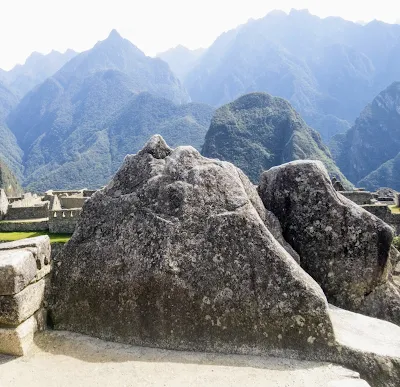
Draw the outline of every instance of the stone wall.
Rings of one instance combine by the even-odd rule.
[[[395,231],[396,235],[400,235],[400,214],[393,214],[390,209],[387,205],[364,205],[363,208],[369,212],[373,214],[384,221],[386,223],[390,225]]]
[[[0,189],[0,220],[1,220],[6,216],[8,209],[8,207],[9,203],[6,195],[4,190],[2,189]]]
[[[79,189],[81,190],[55,190],[47,191],[46,194],[50,194],[60,196],[58,197],[65,196],[83,196],[83,189]]]
[[[36,331],[44,329],[46,320],[45,300],[49,285],[49,274],[51,270],[51,250],[49,236],[41,236],[41,237],[26,239],[14,242],[0,244],[0,353],[19,356],[26,354],[33,341],[34,335]]]
[[[60,197],[59,199],[61,204],[61,208],[66,209],[73,209],[82,208],[83,205],[87,199],[87,197],[70,196],[66,196],[64,197]]]
[[[8,207],[7,220],[38,219],[48,218],[49,214],[49,202],[42,202],[34,206],[15,206],[16,202]]]
[[[49,223],[47,219],[45,220],[41,220],[21,221],[15,220],[9,221],[5,220],[0,222],[0,232],[22,232],[49,231]]]
[[[92,196],[96,191],[97,190],[91,190],[85,189],[87,190],[83,190],[83,196],[87,198]]]
[[[72,209],[70,210],[54,210],[50,211],[49,220],[49,229],[50,233],[59,233],[64,234],[62,233],[72,234],[74,231],[77,223],[79,219],[81,213],[81,209]]]
[[[377,195],[367,191],[340,191],[340,195],[341,194],[350,200],[359,205],[363,205],[370,204],[372,199],[373,200],[374,199],[378,196]]]
[[[35,194],[30,193],[26,193],[22,195],[22,197],[18,200],[14,200],[10,201],[10,206],[14,208],[19,207],[30,207],[43,204],[42,203],[42,198],[38,196]]]

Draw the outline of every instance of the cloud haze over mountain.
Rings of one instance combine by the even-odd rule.
[[[171,0],[167,2],[163,0],[132,1],[120,0],[73,0],[65,1],[43,0],[2,1],[0,20],[0,36],[7,37],[0,40],[0,68],[8,70],[18,63],[24,63],[25,59],[33,52],[49,53],[52,49],[63,52],[69,48],[81,52],[90,48],[99,40],[106,38],[110,30],[115,28],[125,37],[134,43],[149,56],[181,44],[192,49],[209,46],[223,32],[231,29],[251,18],[260,18],[273,9],[281,9],[287,12],[292,8],[300,9],[308,8],[311,13],[321,17],[338,16],[354,21],[362,20],[366,22],[375,19],[395,23],[400,13],[400,3],[384,0],[377,2],[346,1],[288,0],[248,0],[244,2],[234,2],[227,0],[211,0],[195,1]]]

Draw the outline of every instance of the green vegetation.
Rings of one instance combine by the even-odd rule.
[[[335,134],[342,132],[349,128],[364,107],[382,90],[392,82],[399,79],[399,51],[400,27],[374,21],[364,26],[337,18],[322,19],[312,15],[305,11],[292,10],[288,15],[282,12],[272,12],[263,18],[251,21],[221,35],[204,54],[185,78],[185,86],[193,100],[219,106],[227,103],[246,93],[260,91],[287,99],[302,116],[310,126],[318,130],[325,141]]]
[[[35,237],[45,235],[49,235],[51,243],[66,243],[71,238],[71,234],[51,234],[47,232],[0,232],[0,241],[3,242],[13,241],[22,239]]]
[[[3,188],[5,191],[7,196],[15,196],[19,195],[22,191],[22,189],[16,177],[15,176],[4,162],[0,159],[0,188]]]
[[[352,186],[341,173],[335,164],[328,149],[322,142],[320,135],[314,130],[307,126],[300,116],[292,107],[289,102],[281,98],[271,96],[265,93],[252,93],[241,97],[235,101],[220,108],[214,114],[202,151],[204,156],[230,161],[242,169],[254,183],[258,183],[261,172],[277,165],[294,160],[307,159],[319,160],[323,162],[331,175],[340,179],[346,187]]]
[[[393,244],[400,252],[400,236],[398,236],[394,238],[393,240]]]
[[[189,101],[189,97],[177,78],[162,60],[148,57],[136,47],[113,31],[107,39],[95,45],[92,49],[73,58],[55,74],[29,93],[9,116],[7,122],[24,152],[24,185],[28,190],[43,191],[50,189],[66,189],[79,187],[98,188],[107,183],[128,153],[136,153],[153,134],[160,133],[171,146],[189,144],[200,149],[214,109],[204,104],[181,104]]]
[[[0,163],[4,163],[16,174],[18,178],[22,178],[22,150],[18,145],[15,137],[9,128],[6,122],[6,118],[18,102],[18,98],[11,92],[11,90],[0,81]],[[0,186],[1,188],[1,181]]]
[[[390,208],[392,213],[396,214],[400,214],[400,207],[392,206]]]

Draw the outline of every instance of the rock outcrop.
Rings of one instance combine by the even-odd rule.
[[[283,235],[300,256],[300,264],[321,286],[330,302],[339,307],[384,319],[400,324],[400,296],[397,289],[389,280],[389,274],[393,270],[389,259],[393,232],[387,224],[336,192],[331,183],[327,172],[322,163],[315,161],[297,161],[273,168],[263,173],[258,190],[265,206],[277,216],[282,226]]]
[[[160,136],[154,136],[137,155],[127,156],[121,168],[108,186],[97,192],[85,203],[80,221],[72,238],[57,258],[53,280],[52,318],[55,328],[76,331],[115,341],[166,348],[234,352],[248,352],[287,348],[303,351],[333,342],[333,333],[323,292],[276,240],[264,223],[265,210],[255,188],[245,176],[232,164],[204,158],[192,147],[169,148]]]
[[[109,340],[154,347],[233,353],[260,353],[323,361],[332,361],[355,369],[375,387],[397,387],[400,382],[400,328],[390,323],[329,307],[321,288],[295,261],[303,261],[283,238],[281,226],[273,213],[266,210],[255,188],[244,174],[230,163],[204,158],[192,147],[169,148],[160,136],[154,136],[137,155],[127,156],[121,168],[108,186],[94,194],[84,205],[82,215],[72,238],[55,259],[49,317],[55,328],[83,333]],[[362,334],[363,341],[361,345],[355,332]],[[378,264],[376,272],[384,271]],[[379,327],[387,333],[382,337]]]

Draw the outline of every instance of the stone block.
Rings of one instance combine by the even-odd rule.
[[[13,295],[21,291],[35,278],[37,271],[36,261],[31,251],[23,250],[6,250],[4,251],[0,251],[0,295]]]
[[[20,324],[34,314],[38,310],[40,309],[44,301],[45,287],[45,279],[40,280],[40,281],[30,285],[16,295],[10,295],[0,296],[0,324],[15,326]]]
[[[50,240],[48,236],[38,236],[40,237],[29,238],[11,242],[4,243],[0,244],[0,251],[20,249],[31,251],[35,258],[37,266],[39,270],[44,266],[50,263],[51,257],[51,251]]]
[[[45,329],[46,313],[44,309],[42,309],[36,313],[17,327],[0,327],[0,353],[8,355],[21,356],[26,355],[30,348],[33,342],[34,334],[38,331]]]

